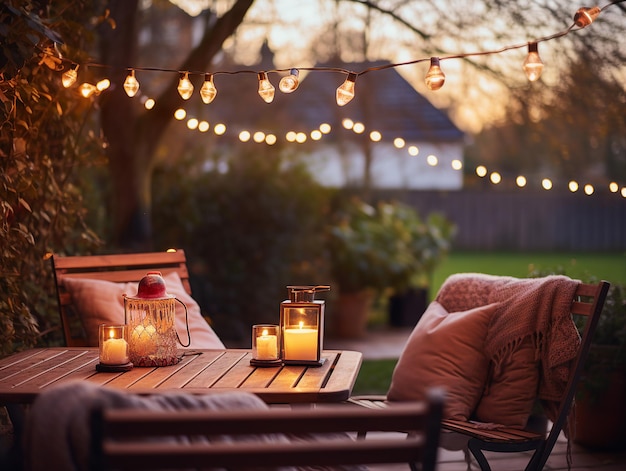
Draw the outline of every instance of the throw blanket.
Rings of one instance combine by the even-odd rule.
[[[539,397],[542,401],[548,418],[554,420],[558,412],[561,398],[566,388],[571,362],[575,357],[580,340],[578,332],[570,314],[570,307],[576,289],[580,283],[565,276],[551,276],[525,279],[472,273],[451,275],[441,288],[436,298],[450,313],[496,302],[500,303],[489,325],[485,342],[485,353],[497,369],[506,357],[526,338],[531,338],[536,348],[537,357],[541,364],[541,373],[539,387]]]
[[[270,408],[262,400],[253,394],[244,392],[237,392],[196,395],[181,393],[174,393],[166,395],[142,396],[96,385],[85,380],[67,383],[50,389],[40,394],[29,411],[24,437],[24,470],[29,471],[47,471],[51,470],[80,471],[89,469],[90,434],[90,414],[94,407],[121,408],[131,408],[151,410],[208,410],[231,409],[245,410]],[[259,441],[263,442],[282,441],[287,442],[298,439],[315,439],[315,434],[310,434],[305,437],[293,437],[283,434],[268,434],[263,436],[222,436],[215,439],[222,441]],[[283,471],[292,470],[318,470],[324,467],[278,468]],[[345,467],[339,466],[332,469],[341,470],[364,471],[362,467]],[[207,462],[207,468],[215,469]]]

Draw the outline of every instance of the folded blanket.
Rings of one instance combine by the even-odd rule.
[[[471,273],[451,275],[442,286],[436,298],[445,308],[453,310],[467,309],[496,302],[500,303],[488,327],[485,343],[485,353],[497,369],[502,364],[507,355],[510,355],[519,344],[529,337],[533,340],[541,367],[541,373],[539,385],[539,397],[542,401],[548,418],[554,420],[558,412],[561,398],[566,388],[571,362],[575,357],[580,341],[580,337],[570,314],[570,306],[577,288],[580,282],[567,277],[554,275],[540,278],[521,279],[510,277]]]

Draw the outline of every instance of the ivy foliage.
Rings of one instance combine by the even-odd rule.
[[[99,161],[103,144],[97,133],[89,132],[90,104],[80,98],[74,89],[64,89],[61,84],[63,65],[60,56],[73,50],[69,44],[61,44],[63,38],[69,38],[76,45],[88,40],[89,32],[78,27],[79,19],[90,15],[91,1],[71,1],[54,2],[54,6],[39,2],[9,1],[0,6],[0,357],[29,346],[57,341],[60,337],[54,282],[49,259],[51,253],[94,249],[100,240],[86,225],[80,177],[88,162]]]

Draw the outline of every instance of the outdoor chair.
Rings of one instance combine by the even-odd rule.
[[[169,411],[151,411],[136,409],[96,409],[92,416],[92,469],[184,469],[225,468],[230,470],[290,466],[321,466],[396,463],[409,463],[412,470],[432,471],[436,469],[438,443],[440,432],[443,395],[433,390],[425,401],[399,404],[383,409],[374,410],[354,407],[345,403],[312,408],[274,408],[255,410]],[[382,432],[375,438],[357,438],[357,433]],[[396,433],[398,427],[407,432],[409,436]]]
[[[184,250],[175,251],[85,256],[64,256],[52,255],[51,260],[55,281],[61,324],[66,346],[73,347],[98,346],[97,335],[99,323],[124,324],[123,303],[123,294],[135,297],[139,281],[149,272],[156,271],[161,273],[166,283],[167,292],[185,303],[188,313],[188,323],[191,334],[191,348],[224,348],[224,346],[200,312],[200,308],[191,296],[191,288]],[[182,308],[182,324],[185,318],[184,308],[177,303],[177,323],[179,315],[178,311]],[[179,332],[184,332],[184,326]]]
[[[537,355],[531,341],[518,343],[509,351],[509,355],[495,370],[493,360],[488,359],[488,373],[483,380],[477,406],[466,416],[446,410],[442,421],[442,444],[451,443],[448,438],[461,438],[483,471],[492,469],[483,451],[506,453],[532,451],[526,471],[543,469],[562,430],[570,438],[571,430],[568,417],[573,407],[576,390],[610,284],[604,280],[594,285],[573,281],[573,295],[568,303],[556,288],[549,296],[542,292],[542,287],[536,290],[532,283],[542,283],[541,279],[519,279],[468,274],[460,274],[449,277],[425,313],[425,317],[433,305],[437,307],[446,306],[450,316],[459,316],[464,309],[474,310],[487,319],[491,327],[498,325],[495,316],[511,308],[511,313],[519,319],[533,310],[548,308],[553,311],[566,311],[566,319],[575,331],[575,338],[569,337],[569,345],[559,345],[558,351],[540,357],[537,365],[533,366],[531,360]],[[524,419],[525,424],[533,404],[541,403],[552,424],[549,432],[537,432],[520,423],[504,426],[496,419],[476,419],[476,411],[481,411],[482,400],[486,402],[490,410],[481,412],[487,415],[502,412],[502,407],[519,402],[519,394],[534,375],[538,381],[529,389],[523,399],[529,408]],[[544,388],[547,358],[569,353],[566,363],[559,366],[560,380],[559,396],[545,401]],[[385,397],[368,396],[352,397],[351,402],[370,408],[384,408],[392,404],[391,393],[397,394],[396,376],[403,360],[402,355],[396,367],[390,389]],[[518,310],[512,302],[484,306],[507,293],[508,286],[533,287]],[[545,351],[554,338],[542,331],[540,340]],[[462,385],[461,392],[467,398],[472,395],[470,386]],[[484,342],[477,346],[479,351],[488,350],[489,335]],[[548,281],[568,282],[566,277],[548,277]],[[445,348],[440,341],[437,354],[445,356]],[[423,348],[412,345],[410,337],[403,353],[412,348]],[[520,366],[512,360],[520,359],[525,350],[527,355]],[[446,396],[446,403],[454,402],[456,398]],[[454,393],[456,385],[448,384],[450,390]],[[411,337],[419,330],[421,319]],[[574,319],[580,331],[580,338],[574,324]],[[497,377],[505,379],[497,385]],[[494,319],[489,318],[490,312],[494,315]]]

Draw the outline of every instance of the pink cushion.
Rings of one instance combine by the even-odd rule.
[[[525,427],[538,393],[539,369],[537,351],[531,338],[527,337],[512,353],[505,358],[500,366],[495,371],[481,398],[476,411],[476,419],[482,422],[495,423],[516,427]]]
[[[488,371],[489,362],[482,351],[488,324],[498,304],[492,304],[461,312],[448,313],[439,302],[433,301],[429,306],[412,332],[393,372],[391,384],[387,396],[389,401],[401,401],[424,400],[428,389],[439,386],[446,390],[446,403],[443,417],[466,420],[472,415],[483,390]]]
[[[88,344],[92,346],[98,346],[98,325],[103,324],[124,324],[125,320],[123,300],[123,295],[136,296],[137,292],[138,282],[117,283],[101,280],[64,277],[62,283],[71,296],[74,305],[80,316],[87,335]],[[185,290],[178,273],[174,272],[164,276],[167,293],[174,296],[187,306],[189,328],[191,336],[191,345],[186,348],[205,349],[224,349],[224,345],[212,328],[201,315],[200,307]],[[176,302],[176,328],[182,343],[187,343],[184,307]]]

